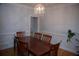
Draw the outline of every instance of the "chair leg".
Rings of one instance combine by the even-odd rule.
[[[27,51],[27,55],[29,56],[29,51]]]

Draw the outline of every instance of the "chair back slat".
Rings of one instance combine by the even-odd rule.
[[[19,37],[24,37],[25,36],[25,32],[16,32],[16,36]]]
[[[41,39],[42,35],[42,33],[35,32],[34,37],[34,38]]]
[[[52,36],[51,35],[43,34],[42,40],[45,42],[50,43],[50,42],[52,38]]]

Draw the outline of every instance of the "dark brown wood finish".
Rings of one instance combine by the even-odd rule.
[[[25,32],[21,31],[23,32],[16,32],[16,36],[19,37],[24,37],[25,36]]]
[[[25,32],[23,31],[20,32],[16,32],[16,36],[14,38],[14,51],[18,50],[17,49],[17,44],[18,42],[17,41],[21,39],[23,39],[19,37],[24,37],[25,36]]]
[[[0,56],[17,56],[17,51],[14,51],[14,48],[10,48],[6,49],[0,50]],[[61,48],[59,48],[58,55],[59,56],[75,56],[77,55],[69,51],[65,50]]]
[[[51,35],[43,34],[42,41],[47,42],[45,43],[50,43],[50,42],[52,38],[52,36]]]
[[[26,38],[24,37],[18,37],[19,41],[18,39],[17,44],[17,54],[20,55],[27,55],[28,53],[28,43],[25,43],[19,40],[25,40],[24,39]]]
[[[33,54],[34,55],[39,55],[37,56],[44,55],[50,52],[50,44],[48,44],[40,40],[35,39],[31,39],[33,40],[30,40],[29,47],[29,52]]]
[[[52,44],[51,47],[51,55],[57,56],[59,47],[60,46],[60,42],[56,44]]]
[[[27,44],[28,42],[28,52],[34,55],[41,56],[39,55],[44,55],[48,53],[50,53],[50,44],[46,43],[41,40],[36,39],[36,38],[31,37],[27,37],[24,39],[20,39],[19,41]]]
[[[41,39],[42,37],[42,33],[35,32],[34,34],[34,38]]]

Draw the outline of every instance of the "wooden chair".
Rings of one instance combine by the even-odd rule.
[[[19,37],[24,37],[25,36],[25,32],[16,32],[16,36]]]
[[[42,41],[47,42],[45,43],[50,43],[50,42],[52,38],[52,36],[51,35],[43,34]]]
[[[35,32],[34,34],[34,38],[41,39],[42,35],[42,33]]]
[[[17,43],[17,54],[20,55],[28,55],[28,43],[21,42],[20,39],[23,40],[21,39],[26,39],[24,37],[20,37]]]
[[[58,51],[60,44],[60,42],[56,44],[52,44],[51,47],[50,55],[57,56],[58,55]]]
[[[14,38],[14,52],[18,52],[16,51],[17,49],[17,45],[18,37],[24,37],[25,36],[25,32],[21,31],[23,32],[16,32],[16,36]]]

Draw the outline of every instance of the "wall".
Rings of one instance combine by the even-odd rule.
[[[79,25],[78,21],[79,23],[79,16],[78,18],[79,12],[78,13],[79,7],[79,5],[77,4],[55,4],[50,7],[46,8],[46,12],[45,16],[40,17],[40,25],[39,29],[40,27],[40,32],[45,32],[46,34],[46,32],[52,35],[52,39],[51,43],[55,43],[54,44],[60,41],[61,39],[62,41],[62,42],[60,46],[60,48],[63,48],[64,49],[75,53],[76,51],[75,47],[74,46],[75,44],[73,39],[72,42],[68,43],[66,42],[67,36],[67,30],[70,29],[74,32],[77,32],[78,34],[79,30],[78,31],[79,27],[78,25]],[[34,10],[30,8],[32,7],[25,6],[27,5],[17,4],[0,4],[0,49],[3,49],[13,47],[13,40],[15,32],[20,31],[25,31],[26,33],[26,35],[30,35],[30,17],[33,16],[34,16],[32,11]]]
[[[25,31],[27,36],[30,35],[30,20],[32,13],[32,9],[29,7],[25,5],[21,4],[0,4],[0,49],[3,49],[13,47],[13,40],[15,32],[20,31]]]
[[[56,43],[61,40],[62,40],[62,42],[60,46],[60,48],[62,48],[69,51],[76,53],[76,50],[74,45],[76,44],[73,44],[74,43],[75,43],[75,42],[76,41],[72,40],[74,42],[73,43],[72,43],[72,42],[68,43],[66,42],[67,38],[67,33],[68,29],[70,29],[74,32],[77,32],[78,34],[79,30],[78,31],[79,27],[78,25],[79,25],[78,21],[79,23],[79,16],[78,18],[79,12],[78,13],[79,7],[79,5],[77,4],[54,4],[51,8],[47,7],[49,8],[46,8],[46,12],[45,16],[41,17],[40,20],[40,31],[43,32],[47,32],[52,35],[52,39],[51,43]]]

